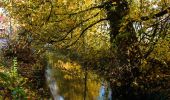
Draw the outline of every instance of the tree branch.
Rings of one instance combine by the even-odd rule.
[[[154,16],[149,17],[151,16],[144,16],[140,18],[142,21],[146,21],[150,19],[154,19],[155,18],[160,17],[168,13],[169,13],[170,9],[170,7],[168,7],[168,8],[162,11],[158,12],[159,13],[152,15]]]
[[[78,11],[79,12],[69,13],[70,14],[66,13],[56,14],[57,15],[74,15],[82,13],[88,11],[96,9],[100,9],[105,7],[108,3],[113,3],[109,1],[108,1],[106,2],[105,2],[100,5],[91,7],[84,10]]]
[[[67,48],[75,44],[80,38],[88,29],[92,27],[98,23],[99,23],[105,20],[109,20],[106,18],[105,19],[101,19],[91,24],[84,29],[82,31],[77,39],[69,45],[66,46],[66,48]]]
[[[57,42],[59,42],[65,40],[66,37],[73,31],[78,27],[84,23],[97,16],[98,15],[100,14],[98,13],[93,16],[81,22],[69,30],[65,36],[60,39],[56,41],[55,40],[51,40],[50,43]]]
[[[50,0],[49,0],[51,7],[50,8],[50,12],[47,18],[46,22],[49,21],[52,13],[53,7],[52,1]]]

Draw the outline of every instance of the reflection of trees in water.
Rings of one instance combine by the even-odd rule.
[[[57,80],[58,85],[59,87],[59,91],[60,95],[65,96],[63,97],[67,100],[83,100],[85,95],[87,100],[96,100],[99,94],[99,87],[100,89],[99,79],[97,79],[97,76],[89,72],[85,73],[84,71],[80,69],[80,66],[78,67],[75,66],[75,64],[70,64],[75,67],[72,67],[68,68],[56,67],[56,64],[54,64],[56,68],[55,67],[54,73]],[[86,75],[86,80],[85,78]],[[85,86],[86,84],[86,88]],[[87,91],[84,91],[85,90]]]
[[[99,92],[99,95],[98,100],[112,100],[112,95],[111,97],[112,93],[109,83],[105,81],[102,81]]]

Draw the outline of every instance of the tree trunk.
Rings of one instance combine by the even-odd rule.
[[[113,55],[116,56],[116,60],[118,65],[112,64],[111,70],[117,67],[119,67],[123,68],[123,72],[119,74],[121,74],[121,78],[115,81],[120,81],[121,85],[120,83],[121,86],[115,86],[115,82],[110,81],[112,89],[112,98],[116,99],[115,97],[122,100],[122,99],[121,95],[125,97],[129,95],[128,93],[132,91],[132,90],[130,87],[131,83],[133,82],[134,78],[139,72],[138,66],[139,62],[137,56],[138,58],[138,52],[137,54],[138,49],[138,45],[136,45],[137,41],[137,38],[133,28],[133,23],[129,21],[126,22],[128,23],[124,26],[124,30],[122,31],[120,31],[121,28],[123,24],[121,23],[126,21],[123,21],[128,14],[129,12],[129,5],[127,1],[125,0],[115,0],[117,5],[114,10],[112,9],[113,5],[111,4],[106,6],[107,15],[110,25],[110,36],[111,50],[114,50],[113,53],[116,48],[116,54]],[[125,68],[131,68],[132,70],[130,71]],[[108,80],[112,80],[114,79],[110,79]],[[128,49],[131,48],[131,50]]]
[[[128,50],[129,49],[127,49],[130,43],[130,38],[128,37],[118,37],[121,35],[126,34],[127,31],[129,32],[129,30],[124,30],[125,31],[121,33],[120,30],[122,23],[122,21],[126,15],[127,15],[129,10],[128,4],[129,3],[124,0],[117,0],[116,3],[117,5],[114,11],[112,8],[113,7],[112,5],[108,5],[106,9],[107,12],[107,16],[110,24],[110,42],[112,46],[111,49],[116,49],[114,48],[116,45],[117,51],[117,56],[120,66],[127,65],[128,65],[128,59],[127,61],[128,55],[127,55]]]

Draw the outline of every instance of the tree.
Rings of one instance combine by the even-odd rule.
[[[168,0],[153,1],[145,0],[98,0],[94,3],[87,0],[81,0],[79,1],[73,0],[66,2],[51,0],[39,1],[33,0],[18,2],[17,0],[13,0],[12,4],[10,3],[12,7],[7,6],[13,18],[17,20],[20,24],[22,28],[29,32],[29,36],[33,38],[34,43],[42,43],[43,45],[46,43],[52,44],[59,49],[68,48],[72,51],[72,50],[76,50],[80,54],[81,58],[87,59],[87,64],[94,66],[99,66],[94,62],[90,61],[89,56],[85,57],[81,52],[83,51],[84,39],[86,45],[87,51],[93,50],[94,52],[98,51],[95,49],[91,49],[88,40],[94,40],[97,38],[89,38],[95,34],[101,38],[109,36],[109,38],[106,38],[106,43],[110,47],[106,49],[108,56],[101,54],[100,59],[93,57],[90,59],[96,59],[96,61],[101,63],[104,57],[108,58],[105,63],[109,63],[106,70],[103,66],[98,68],[105,70],[100,72],[111,84],[114,98],[123,99],[122,95],[126,98],[137,98],[138,95],[142,95],[144,98],[147,91],[142,88],[146,87],[144,83],[145,81],[139,78],[143,77],[148,76],[142,72],[149,70],[144,70],[143,67],[152,66],[152,63],[159,63],[161,68],[164,64],[162,66],[162,61],[156,60],[152,55],[159,40],[167,39],[169,42],[169,11],[170,9]],[[100,26],[103,26],[104,32],[98,31]],[[156,88],[163,85],[157,85],[151,88]],[[148,91],[150,91],[151,87],[148,87]],[[139,92],[138,89],[143,91],[145,92]],[[96,44],[94,48],[98,48]],[[168,63],[168,60],[163,62]],[[103,51],[103,48],[99,50]],[[170,70],[168,69],[162,69],[165,70]],[[141,83],[139,86],[138,82]]]

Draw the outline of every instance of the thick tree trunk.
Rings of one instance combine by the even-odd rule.
[[[110,66],[112,66],[111,70],[117,67],[119,67],[123,68],[123,72],[119,74],[121,74],[121,79],[120,79],[116,81],[120,81],[120,85],[122,86],[115,86],[115,82],[110,81],[112,89],[112,96],[114,100],[116,100],[115,96],[116,97],[121,100],[122,100],[122,96],[126,97],[130,94],[128,93],[133,91],[130,87],[131,83],[132,83],[134,78],[138,73],[139,71],[137,66],[139,63],[138,58],[137,60],[138,55],[137,50],[134,50],[138,48],[136,44],[137,40],[136,35],[134,32],[133,25],[130,21],[128,22],[127,23],[123,31],[120,31],[122,24],[123,21],[128,14],[129,12],[128,2],[125,0],[115,0],[117,5],[114,11],[112,8],[113,5],[109,4],[111,5],[106,6],[107,15],[110,25],[110,40],[111,46],[112,44],[111,50],[116,50],[116,54],[113,54],[116,56],[116,60],[118,65],[113,64]],[[130,71],[126,69],[127,67],[133,69]],[[111,80],[115,80],[113,79],[108,79]],[[131,50],[128,49],[131,48]],[[115,72],[110,72],[113,73]],[[116,48],[115,47],[116,45]]]
[[[112,46],[115,46],[117,47],[117,56],[120,66],[127,65],[128,65],[128,59],[127,61],[128,55],[128,49],[127,49],[130,43],[129,42],[130,38],[128,37],[117,37],[126,33],[121,33],[120,30],[124,17],[128,14],[129,9],[128,4],[129,3],[124,0],[117,0],[116,3],[117,5],[114,11],[112,8],[112,5],[108,5],[106,9],[107,13],[107,15],[110,25],[110,42]],[[124,32],[125,32],[130,30],[124,30]],[[113,48],[111,47],[112,49],[116,49],[113,47]]]

